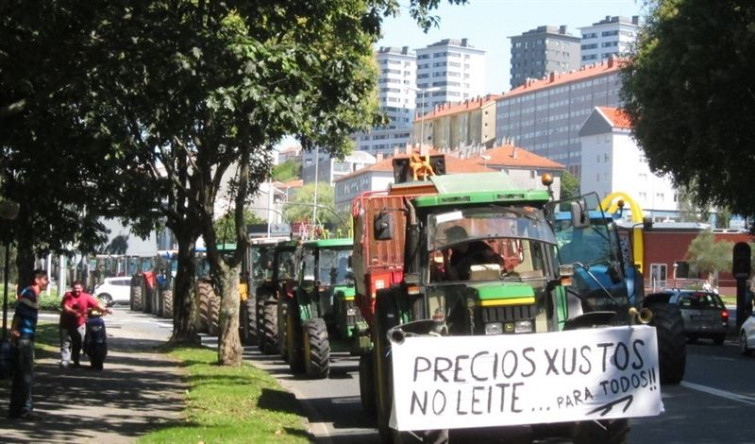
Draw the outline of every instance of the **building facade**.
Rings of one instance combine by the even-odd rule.
[[[653,174],[643,153],[631,136],[631,127],[628,117],[617,108],[596,107],[585,122],[579,132],[582,149],[582,164],[580,182],[582,193],[596,192],[601,199],[614,192],[624,192],[633,198],[647,215],[658,221],[677,218],[678,214],[678,196],[670,177]]]
[[[594,23],[590,26],[579,28],[581,32],[581,66],[589,65],[605,61],[612,57],[626,57],[635,44],[639,27],[639,17],[606,16],[604,20]]]
[[[412,131],[412,145],[418,145],[422,139],[422,146],[427,145],[441,151],[458,150],[468,147],[481,147],[488,148],[492,147],[496,139],[495,127],[496,123],[496,99],[500,98],[500,95],[490,95],[466,100],[457,104],[448,104],[440,105],[431,112],[416,119]]]
[[[396,147],[403,149],[409,141],[411,128],[416,110],[417,85],[416,87],[417,72],[416,53],[407,47],[380,47],[375,53],[376,62],[379,70],[378,87],[378,105],[388,118],[390,122],[384,127],[377,127],[365,133],[357,133],[352,136],[357,150],[367,152],[373,155],[380,153],[388,154],[393,152]]]
[[[330,157],[320,156],[320,160],[315,164],[314,159],[310,164],[303,167],[302,172],[302,176],[303,184],[307,184],[317,182],[333,185],[334,181],[340,177],[344,176],[373,164],[377,161],[376,157],[366,152],[358,151],[354,151],[342,160],[335,159]]]
[[[416,100],[418,112],[423,114],[433,110],[438,104],[459,102],[484,94],[485,88],[485,51],[472,47],[466,38],[458,39],[445,39],[417,50],[417,83]]]
[[[536,154],[565,165],[570,172],[578,177],[581,160],[581,149],[579,130],[595,106],[620,107],[620,84],[619,71],[624,62],[613,58],[603,63],[562,74],[551,73],[548,77],[538,80],[530,80],[500,97],[496,105],[496,135],[498,142],[507,141]]]
[[[567,26],[541,26],[517,36],[509,37],[511,41],[510,83],[512,89],[524,84],[528,78],[538,79],[555,72],[566,72],[580,68],[580,38],[567,33]]]

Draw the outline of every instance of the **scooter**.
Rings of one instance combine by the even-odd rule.
[[[83,349],[89,358],[92,370],[103,370],[104,362],[107,355],[107,339],[105,323],[103,317],[106,314],[98,310],[90,310],[86,325],[85,335]]]

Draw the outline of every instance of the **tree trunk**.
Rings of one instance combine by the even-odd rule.
[[[188,236],[176,234],[178,243],[177,272],[174,284],[173,302],[174,306],[173,319],[173,332],[170,342],[175,343],[199,343],[199,337],[196,330],[197,308],[197,303],[194,292],[195,264],[195,240]]]
[[[18,272],[17,293],[27,286],[31,285],[33,278],[33,274],[35,267],[35,257],[33,245],[33,240],[29,238],[23,237],[18,239],[18,249],[16,261]],[[48,274],[50,274],[52,270],[47,270]]]
[[[239,275],[241,268],[240,264],[231,268],[225,264],[220,264],[220,285],[221,295],[219,323],[218,359],[219,365],[234,366],[242,365],[243,351],[239,335],[239,309],[240,305],[239,286]]]

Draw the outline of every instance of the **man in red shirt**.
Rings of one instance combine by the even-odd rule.
[[[61,304],[60,327],[61,358],[60,367],[68,367],[71,361],[74,367],[80,367],[80,355],[82,348],[83,339],[85,334],[85,326],[88,315],[90,309],[96,309],[104,312],[113,313],[91,295],[83,292],[83,285],[81,281],[75,281],[73,285],[73,289],[64,295]]]

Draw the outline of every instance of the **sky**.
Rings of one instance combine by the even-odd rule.
[[[579,27],[588,26],[609,16],[623,16],[644,15],[643,0],[469,0],[467,5],[449,5],[447,0],[441,0],[441,7],[432,14],[440,17],[439,27],[430,29],[426,35],[409,16],[406,0],[401,0],[401,15],[396,18],[386,18],[383,23],[383,38],[378,41],[377,46],[408,46],[414,50],[447,38],[457,39],[468,38],[471,46],[486,51],[486,92],[499,94],[509,90],[510,37],[543,25],[567,25],[567,32],[580,37]]]

